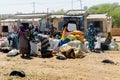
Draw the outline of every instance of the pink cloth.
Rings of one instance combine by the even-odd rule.
[[[17,26],[15,24],[13,28],[15,33],[16,31],[17,33]]]

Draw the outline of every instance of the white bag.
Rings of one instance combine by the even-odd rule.
[[[58,50],[58,45],[60,41],[61,40],[55,39],[51,39],[50,37],[49,41],[50,45],[49,49],[56,50]]]
[[[90,52],[89,48],[89,44],[87,40],[85,43],[84,41],[84,43],[81,47],[82,51],[87,53]]]
[[[31,50],[30,54],[36,54],[37,52],[37,44],[32,42],[30,42]]]
[[[69,53],[71,49],[73,49],[75,54],[75,58],[80,58],[81,55],[83,55],[83,52],[81,48],[82,44],[80,41],[76,40],[72,41],[62,45],[61,47],[60,45],[59,51],[62,52],[66,52],[67,55],[70,55],[67,53]],[[67,57],[67,56],[66,55],[66,57]]]
[[[18,54],[20,52],[18,50],[14,49],[13,49],[7,53],[7,56],[14,56]]]
[[[1,47],[5,47],[9,46],[9,40],[8,42],[7,38],[1,38],[0,41],[0,45]]]
[[[118,50],[119,45],[117,43],[113,42],[111,44],[110,42],[109,49],[112,50]]]

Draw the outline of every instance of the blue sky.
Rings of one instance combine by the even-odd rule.
[[[18,12],[26,13],[30,13],[33,12],[34,8],[33,10],[33,2],[35,2],[35,12],[47,12],[47,7],[49,11],[49,12],[53,10],[55,11],[61,9],[68,10],[73,9],[71,8],[76,9],[80,9],[80,0],[73,0],[73,7],[72,6],[72,0],[0,0],[0,14],[7,14],[9,13],[14,14]],[[86,6],[90,7],[94,5],[105,3],[111,3],[118,2],[120,5],[120,0],[81,0],[82,2],[82,7]]]

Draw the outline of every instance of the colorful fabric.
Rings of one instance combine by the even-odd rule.
[[[50,47],[49,38],[43,35],[38,35],[38,37],[41,42],[41,50],[42,54],[43,52],[47,52],[49,47]]]
[[[72,41],[76,40],[76,37],[73,35],[69,35],[67,36],[66,36],[65,40]]]
[[[61,45],[65,44],[69,42],[68,40],[61,40],[58,45],[58,47],[63,46]]]
[[[93,27],[93,25],[90,25],[88,29],[87,37],[88,39],[89,44],[89,48],[90,50],[94,49],[95,44],[94,44],[96,40],[95,37],[97,35],[96,28]]]
[[[20,29],[19,33],[18,31],[19,42],[19,46],[18,46],[20,53],[25,54],[30,54],[30,41],[29,43],[27,32],[26,33],[23,26],[21,26]]]
[[[34,33],[32,30],[28,30],[30,31],[27,31],[27,34],[29,38],[29,40],[34,41],[35,40]]]
[[[28,41],[22,33],[20,36],[19,34],[19,49],[20,53],[25,54],[29,53],[30,49],[30,45],[29,40]]]
[[[62,33],[62,39],[66,38],[65,37],[66,31],[66,27],[65,27]]]

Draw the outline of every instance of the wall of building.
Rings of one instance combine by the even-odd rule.
[[[58,31],[58,22],[62,21],[64,19],[60,18],[54,18],[53,21],[53,25],[56,29],[57,28]]]

